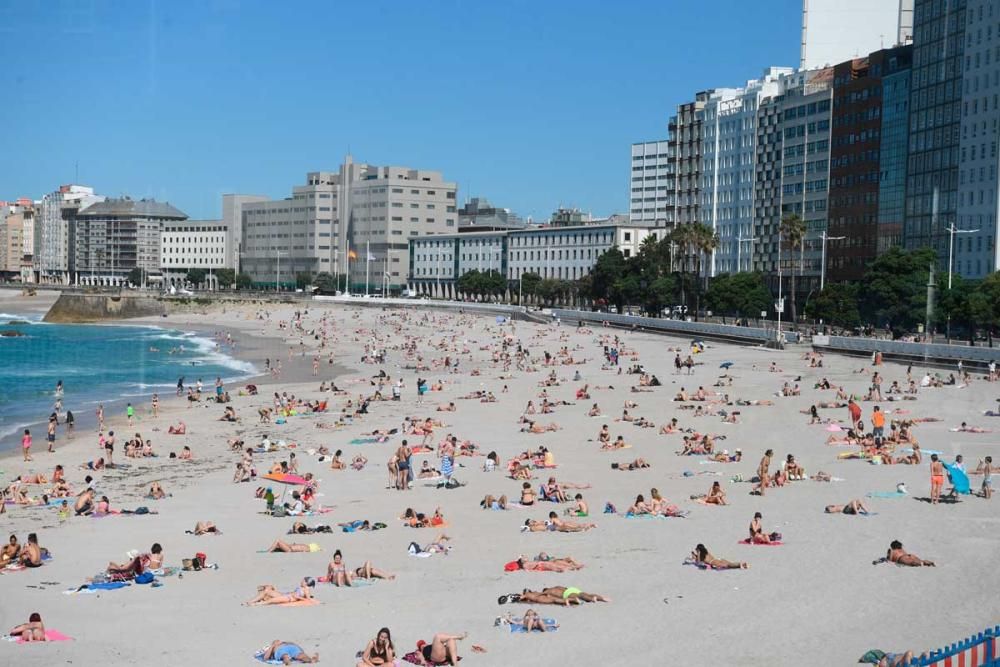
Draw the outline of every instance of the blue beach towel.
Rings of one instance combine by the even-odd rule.
[[[951,464],[945,464],[945,468],[947,469],[953,485],[957,493],[964,494],[966,495],[971,493],[969,478],[965,472]]]
[[[523,625],[523,618],[514,618],[509,626],[511,633],[527,633]],[[542,621],[546,628],[546,631],[550,632],[558,630],[558,628],[556,620],[552,618],[541,618]]]
[[[908,493],[904,493],[897,491],[876,491],[867,493],[865,497],[872,498],[889,499],[910,497]]]

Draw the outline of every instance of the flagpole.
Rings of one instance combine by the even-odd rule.
[[[366,297],[369,296],[369,283],[370,261],[371,256],[370,253],[370,241],[366,241],[366,274],[365,293]]]

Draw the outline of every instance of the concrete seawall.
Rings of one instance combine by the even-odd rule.
[[[166,305],[158,298],[142,295],[74,294],[63,293],[56,301],[43,318],[44,322],[57,323],[81,323],[96,322],[162,315],[168,311]]]

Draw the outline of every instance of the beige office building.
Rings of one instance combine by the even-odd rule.
[[[397,292],[405,288],[409,267],[408,243],[411,238],[457,232],[456,184],[444,180],[439,172],[392,166],[378,166],[356,163],[348,156],[337,172],[308,172],[305,184],[294,188],[291,197],[283,200],[245,202],[240,205],[242,228],[240,270],[249,274],[259,287],[294,287],[296,274],[327,272],[337,276],[349,273],[350,290],[357,293]]]

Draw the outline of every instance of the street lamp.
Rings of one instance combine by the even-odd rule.
[[[824,290],[825,280],[825,272],[826,250],[827,241],[834,240],[842,240],[846,239],[846,236],[831,237],[827,235],[825,230],[820,233],[820,236],[822,241],[821,258],[821,270],[820,291]]]
[[[966,234],[979,232],[981,229],[969,230],[963,230],[957,229],[953,223],[945,229],[950,232],[949,251],[948,274],[948,289],[951,290],[952,286],[953,253],[954,241],[955,234]]]
[[[749,261],[750,268],[752,271],[753,251],[753,244],[757,241],[757,237],[746,237],[746,238],[739,236],[737,239],[737,260],[736,273],[742,272],[741,257],[742,242],[750,242],[750,263]]]
[[[282,255],[281,251],[275,250],[276,260],[276,292],[280,291],[280,259]]]

